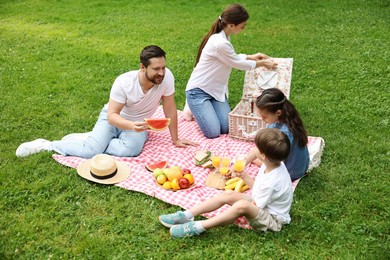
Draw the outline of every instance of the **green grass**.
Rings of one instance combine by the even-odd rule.
[[[0,1],[0,80],[1,108],[0,191],[0,258],[11,259],[57,258],[126,259],[159,258],[188,259],[213,258],[232,259],[295,258],[300,259],[325,258],[348,259],[354,258],[385,259],[390,257],[389,224],[390,108],[389,1],[295,0],[243,1],[251,16],[246,30],[231,39],[237,52],[248,53],[263,52],[275,57],[294,57],[291,99],[300,112],[310,135],[323,137],[327,143],[321,165],[301,181],[296,191],[291,214],[293,222],[279,233],[256,233],[233,225],[215,228],[198,238],[173,240],[157,220],[157,215],[179,209],[149,196],[112,186],[108,187],[86,182],[78,177],[75,170],[58,164],[46,152],[18,160],[14,153],[20,143],[38,138],[57,139],[71,132],[87,131],[91,129],[103,104],[107,102],[113,80],[121,73],[139,67],[139,52],[147,44],[157,44],[167,52],[167,61],[176,78],[176,101],[180,110],[184,105],[184,89],[191,72],[200,40],[229,1],[44,1]],[[230,100],[232,108],[241,100],[244,71],[233,71],[230,82]]]

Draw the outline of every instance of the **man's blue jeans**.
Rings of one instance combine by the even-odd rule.
[[[228,114],[231,110],[226,97],[225,102],[216,101],[217,100],[199,88],[197,88],[186,91],[186,96],[188,105],[196,120],[200,128],[204,135],[208,138],[216,138],[223,134],[227,134],[229,130]]]
[[[84,158],[92,158],[94,155],[103,153],[121,157],[134,157],[140,154],[147,139],[147,135],[146,131],[140,132],[119,129],[109,124],[107,117],[107,104],[101,111],[98,120],[89,137],[86,141],[76,140],[53,141],[50,148],[55,151],[63,155],[77,156]]]

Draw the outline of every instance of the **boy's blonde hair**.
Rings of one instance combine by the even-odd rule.
[[[290,142],[287,136],[277,128],[264,128],[266,129],[259,130],[255,138],[255,142],[256,146],[259,150],[262,153],[266,156],[268,160],[275,163],[283,161],[288,157],[290,150]]]

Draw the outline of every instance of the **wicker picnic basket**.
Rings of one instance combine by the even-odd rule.
[[[244,82],[242,100],[237,105],[229,114],[229,136],[238,139],[248,141],[253,141],[257,131],[266,127],[266,123],[256,114],[255,107],[256,98],[266,89],[271,88],[279,88],[289,99],[292,70],[293,58],[274,58],[275,62],[278,63],[278,67],[274,72],[261,67],[251,70],[246,71]]]

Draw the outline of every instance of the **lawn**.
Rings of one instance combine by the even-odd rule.
[[[1,108],[0,191],[0,259],[68,258],[105,259],[207,259],[265,259],[269,258],[284,259],[356,259],[388,259],[390,247],[389,171],[390,161],[390,65],[390,2],[386,0],[302,0],[249,0],[241,2],[251,15],[246,30],[230,38],[237,52],[250,54],[260,52],[276,57],[290,57],[295,58],[290,98],[300,112],[310,136],[322,136],[326,143],[321,165],[301,181],[295,193],[291,212],[292,222],[279,233],[257,233],[230,225],[213,229],[199,237],[176,240],[170,238],[169,233],[157,220],[158,215],[180,209],[144,194],[112,186],[104,186],[88,182],[78,177],[75,170],[56,163],[47,152],[20,159],[15,156],[15,151],[20,143],[38,138],[59,139],[67,133],[90,131],[101,108],[107,102],[112,83],[120,73],[139,68],[139,52],[145,45],[154,44],[161,46],[167,53],[167,64],[175,75],[177,107],[182,110],[185,99],[184,90],[192,69],[200,40],[229,1],[96,1],[5,1],[0,2],[0,82]],[[241,100],[244,72],[234,70],[231,75],[229,100],[232,108]]]

